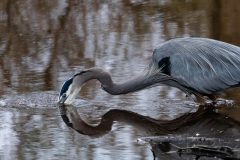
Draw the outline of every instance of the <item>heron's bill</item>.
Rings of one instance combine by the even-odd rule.
[[[68,97],[67,98],[66,94],[63,94],[59,99],[58,103],[60,104],[64,104]]]
[[[73,87],[72,89],[72,85],[70,85],[69,90],[60,97],[58,103],[62,104],[71,105],[73,102],[75,98],[79,93],[81,89],[81,87]]]

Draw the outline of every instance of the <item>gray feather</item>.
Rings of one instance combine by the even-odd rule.
[[[235,46],[230,44],[214,40],[205,38],[178,38],[166,42],[162,44],[154,50],[152,63],[152,66],[157,67],[158,62],[165,57],[170,57],[171,69],[171,77],[185,83],[185,85],[203,94],[210,94],[222,91],[226,89],[239,84],[240,80],[240,47]]]

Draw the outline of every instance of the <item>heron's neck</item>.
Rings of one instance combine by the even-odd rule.
[[[141,90],[145,88],[150,87],[157,83],[163,83],[167,80],[171,79],[172,78],[168,76],[160,73],[152,74],[144,74],[133,79],[120,84],[113,82],[111,76],[107,73],[105,74],[100,76],[95,79],[97,79],[101,82],[102,88],[107,92],[113,95],[115,95],[124,94]]]
[[[195,95],[199,95],[199,93],[187,86],[189,86],[187,83],[180,80],[177,80],[172,77],[167,75],[160,72],[149,72],[142,74],[142,75],[120,84],[113,82],[113,81],[109,73],[105,72],[101,70],[101,72],[95,72],[94,76],[90,79],[96,79],[100,81],[103,89],[107,92],[113,95],[126,94],[128,93],[137,91],[160,84],[162,84],[178,88],[184,92],[189,95],[193,94]]]

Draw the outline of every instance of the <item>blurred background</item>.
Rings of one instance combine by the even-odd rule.
[[[154,48],[164,41],[178,37],[207,37],[238,45],[240,45],[240,0],[234,0],[127,0],[96,0],[92,1],[82,0],[43,0],[39,1],[31,0],[0,0],[0,97],[9,97],[20,94],[43,93],[50,91],[56,93],[53,102],[57,101],[57,94],[63,82],[74,74],[86,68],[99,67],[111,73],[115,81],[122,82],[144,71],[149,62]],[[113,132],[102,138],[94,139],[80,135],[67,128],[58,115],[57,109],[40,113],[30,114],[23,112],[8,110],[0,108],[0,159],[106,159],[139,159],[143,160],[151,158],[152,154],[148,147],[136,145],[136,140],[141,134],[132,128],[121,124],[116,124]],[[172,118],[182,112],[178,107],[174,112],[167,108],[161,107],[159,99],[185,99],[185,95],[177,89],[166,87],[157,87],[128,95],[114,96],[109,95],[101,90],[99,83],[89,82],[80,93],[83,98],[89,99],[92,104],[99,104],[103,105],[97,108],[100,114],[113,106],[136,111],[142,114],[157,118]],[[84,118],[97,118],[95,111],[96,107],[94,109],[84,108]],[[236,92],[228,95],[238,98]]]

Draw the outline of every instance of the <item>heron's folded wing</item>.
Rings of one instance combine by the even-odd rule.
[[[188,38],[190,39],[185,39],[180,43],[172,43],[172,50],[175,50],[175,54],[171,56],[170,60],[171,62],[171,76],[177,79],[187,82],[188,85],[201,93],[210,94],[214,92],[218,92],[228,88],[235,85],[238,85],[240,81],[240,49],[239,47],[222,42],[203,38]]]

